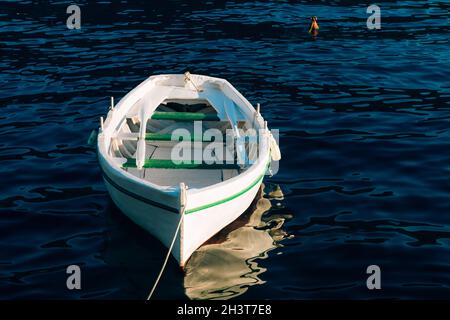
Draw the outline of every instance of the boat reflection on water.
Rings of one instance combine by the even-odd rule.
[[[259,285],[265,283],[259,276],[268,269],[258,266],[258,260],[267,258],[269,251],[282,245],[278,243],[288,236],[282,229],[285,220],[291,218],[291,214],[279,214],[280,210],[276,210],[282,207],[280,202],[284,198],[279,186],[268,186],[264,189],[269,190],[265,197],[261,190],[250,208],[239,218],[194,252],[185,268],[184,286],[186,295],[191,299],[228,299],[236,297],[246,292],[250,286]]]

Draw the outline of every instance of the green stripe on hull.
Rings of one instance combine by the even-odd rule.
[[[235,194],[229,197],[216,201],[212,203],[200,206],[195,208],[189,209],[185,211],[185,214],[188,214],[196,212],[207,209],[211,207],[219,205],[232,200],[242,195],[250,190],[256,185],[262,182],[263,179],[267,169],[269,168],[270,162],[270,155],[269,158],[265,167],[266,170],[251,184],[249,186]]]
[[[144,163],[143,168],[148,168],[171,169],[239,169],[239,166],[236,164],[222,164],[218,163],[208,164],[204,162],[200,163],[195,163],[191,162],[187,163],[178,163],[180,164],[175,163],[171,160],[163,159],[147,159]],[[125,168],[136,168],[136,159],[127,159],[127,162],[124,163],[122,167]]]
[[[261,183],[265,173],[259,177],[249,186],[237,193],[231,196],[221,200],[205,205],[201,206],[191,209],[185,211],[185,214],[188,214],[207,209],[211,207],[219,205],[225,203],[234,199],[242,195],[247,192],[251,189],[256,185],[260,183]]]
[[[151,119],[158,120],[164,120],[187,121],[220,121],[220,120],[216,114],[203,113],[187,112],[163,112],[155,111],[152,116]]]

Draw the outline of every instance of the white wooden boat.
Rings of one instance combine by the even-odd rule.
[[[280,160],[279,147],[260,113],[226,80],[206,76],[186,74],[152,76],[130,92],[115,106],[113,102],[105,120],[101,119],[98,140],[98,157],[107,189],[114,202],[130,219],[153,235],[169,248],[180,265],[184,266],[193,252],[216,233],[240,216],[251,204],[272,161]]]

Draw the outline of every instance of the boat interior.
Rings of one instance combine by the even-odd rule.
[[[140,116],[140,110],[143,106],[138,103],[130,109],[118,129],[116,136],[112,138],[109,151],[111,156],[117,158],[127,159],[123,169],[137,177],[164,187],[177,186],[183,182],[191,188],[201,188],[228,180],[246,170],[256,158],[258,150],[258,143],[251,143],[249,137],[240,140],[245,151],[247,161],[243,164],[237,164],[238,150],[242,151],[242,147],[238,148],[234,142],[236,128],[244,132],[253,127],[251,121],[237,120],[234,125],[227,119],[220,119],[214,107],[206,100],[188,100],[166,99],[156,109],[146,123],[145,134],[145,165],[139,169],[136,165],[137,151],[141,129]],[[206,151],[217,160],[213,165],[202,162],[196,165],[190,164],[174,164],[171,156],[174,146],[187,142],[192,156],[199,151],[202,155]],[[195,135],[200,124],[202,133],[211,128],[217,129],[223,137],[220,141],[213,138],[205,139],[206,136],[197,137]],[[195,142],[172,140],[172,132],[177,129],[187,129]],[[220,147],[223,152],[214,154]]]

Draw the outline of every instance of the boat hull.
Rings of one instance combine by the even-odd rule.
[[[180,214],[172,212],[155,205],[153,205],[138,199],[129,193],[126,193],[119,189],[116,184],[109,179],[104,177],[104,181],[111,198],[116,206],[128,217],[136,224],[151,234],[164,244],[168,248],[171,243],[180,219]],[[178,262],[182,259],[180,253],[181,251],[181,235],[179,232],[171,253]]]
[[[229,224],[235,220],[249,208],[257,194],[262,182],[262,176],[253,186],[244,193],[232,199],[205,209],[185,214],[182,232],[183,245],[182,248],[181,265],[184,265],[195,250],[217,233]],[[221,200],[219,194],[218,199]]]
[[[227,81],[223,79],[187,73],[183,75],[160,75],[150,77],[130,92],[116,105],[112,105],[105,120],[101,119],[97,145],[99,161],[107,189],[113,201],[121,211],[137,224],[159,239],[166,247],[170,247],[179,224],[180,229],[175,239],[172,254],[181,266],[184,266],[191,255],[197,248],[238,217],[250,206],[259,189],[271,158],[273,143],[269,145],[270,132],[261,114]],[[233,164],[233,174],[221,171],[221,178],[209,179],[207,173],[202,180],[190,173],[186,176],[178,176],[173,170],[171,177],[167,172],[154,175],[150,172],[147,178],[142,170],[155,168],[175,170],[182,169],[193,169],[193,167],[167,166],[170,156],[162,151],[157,157],[146,146],[147,134],[152,134],[180,127],[162,123],[160,128],[150,128],[147,133],[148,120],[155,116],[158,121],[192,122],[199,118],[204,119],[207,115],[200,112],[156,111],[164,101],[173,102],[173,100],[190,104],[194,101],[207,102],[214,110],[207,109],[214,115],[214,121],[228,122],[234,130],[232,136],[237,138],[241,136],[240,125],[254,129],[258,136],[258,146],[248,144],[248,158],[242,156],[246,149],[236,145],[236,158],[240,163]],[[220,162],[218,168],[208,167],[201,170],[227,170]],[[137,142],[126,147],[122,140],[132,140]],[[167,181],[158,180],[163,176]],[[219,123],[221,130],[226,128]],[[136,127],[137,123],[146,124]]]
[[[222,199],[218,196],[219,203],[201,210],[184,214],[183,221],[179,233],[178,233],[171,253],[178,262],[181,267],[184,267],[189,258],[195,250],[226,226],[238,218],[249,207],[256,196],[262,182],[262,176],[252,186],[237,196],[230,199]],[[166,247],[170,247],[180,219],[181,215],[152,204],[147,201],[143,201],[142,197],[128,192],[106,175],[104,175],[104,181],[108,191],[113,201],[118,208],[135,223],[151,234],[164,244]]]

